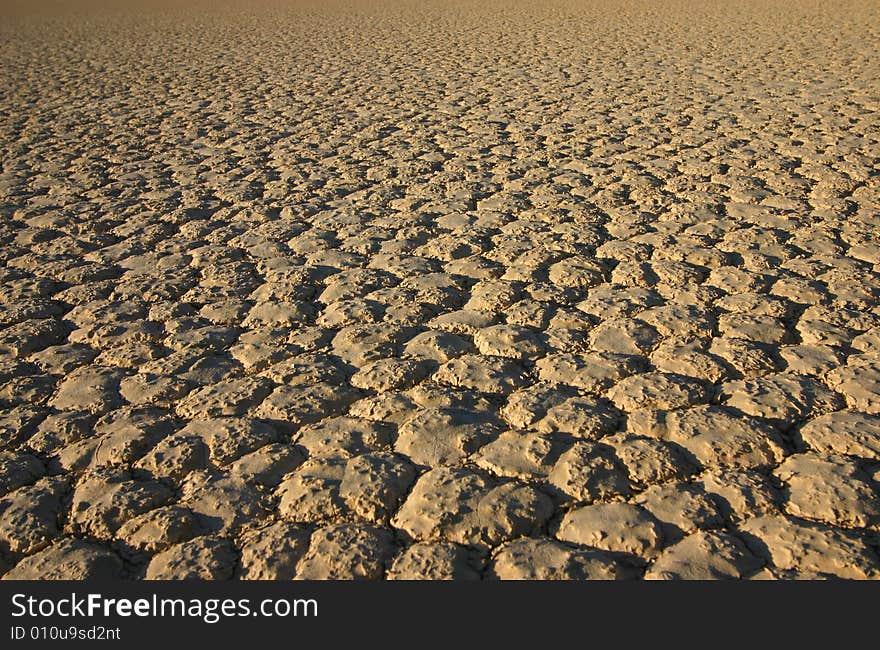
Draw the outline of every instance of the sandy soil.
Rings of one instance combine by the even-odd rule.
[[[142,9],[11,11],[0,22],[0,275],[0,571],[8,578],[564,578],[875,578],[880,576],[880,119],[880,7],[874,2],[407,2],[180,4]]]

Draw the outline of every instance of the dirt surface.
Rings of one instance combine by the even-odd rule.
[[[567,2],[161,3],[150,8],[6,6],[0,25],[0,305],[0,571],[7,578],[479,579],[876,578],[880,575],[880,63],[880,7],[874,2]]]

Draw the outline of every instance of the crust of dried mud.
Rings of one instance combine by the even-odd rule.
[[[871,2],[507,2],[229,3],[10,14],[0,22],[0,276],[0,575],[21,579],[704,579],[877,578],[880,573],[880,85],[878,5]]]

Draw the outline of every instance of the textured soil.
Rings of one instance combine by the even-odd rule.
[[[0,573],[7,578],[521,579],[880,578],[880,7],[874,2],[570,2],[165,3],[148,7],[5,9],[0,23]]]

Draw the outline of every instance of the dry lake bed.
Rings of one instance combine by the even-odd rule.
[[[880,10],[877,2],[398,1],[97,4],[74,8],[44,1],[42,7],[3,4],[0,28],[0,572],[6,578],[522,579],[875,578],[880,576]]]

